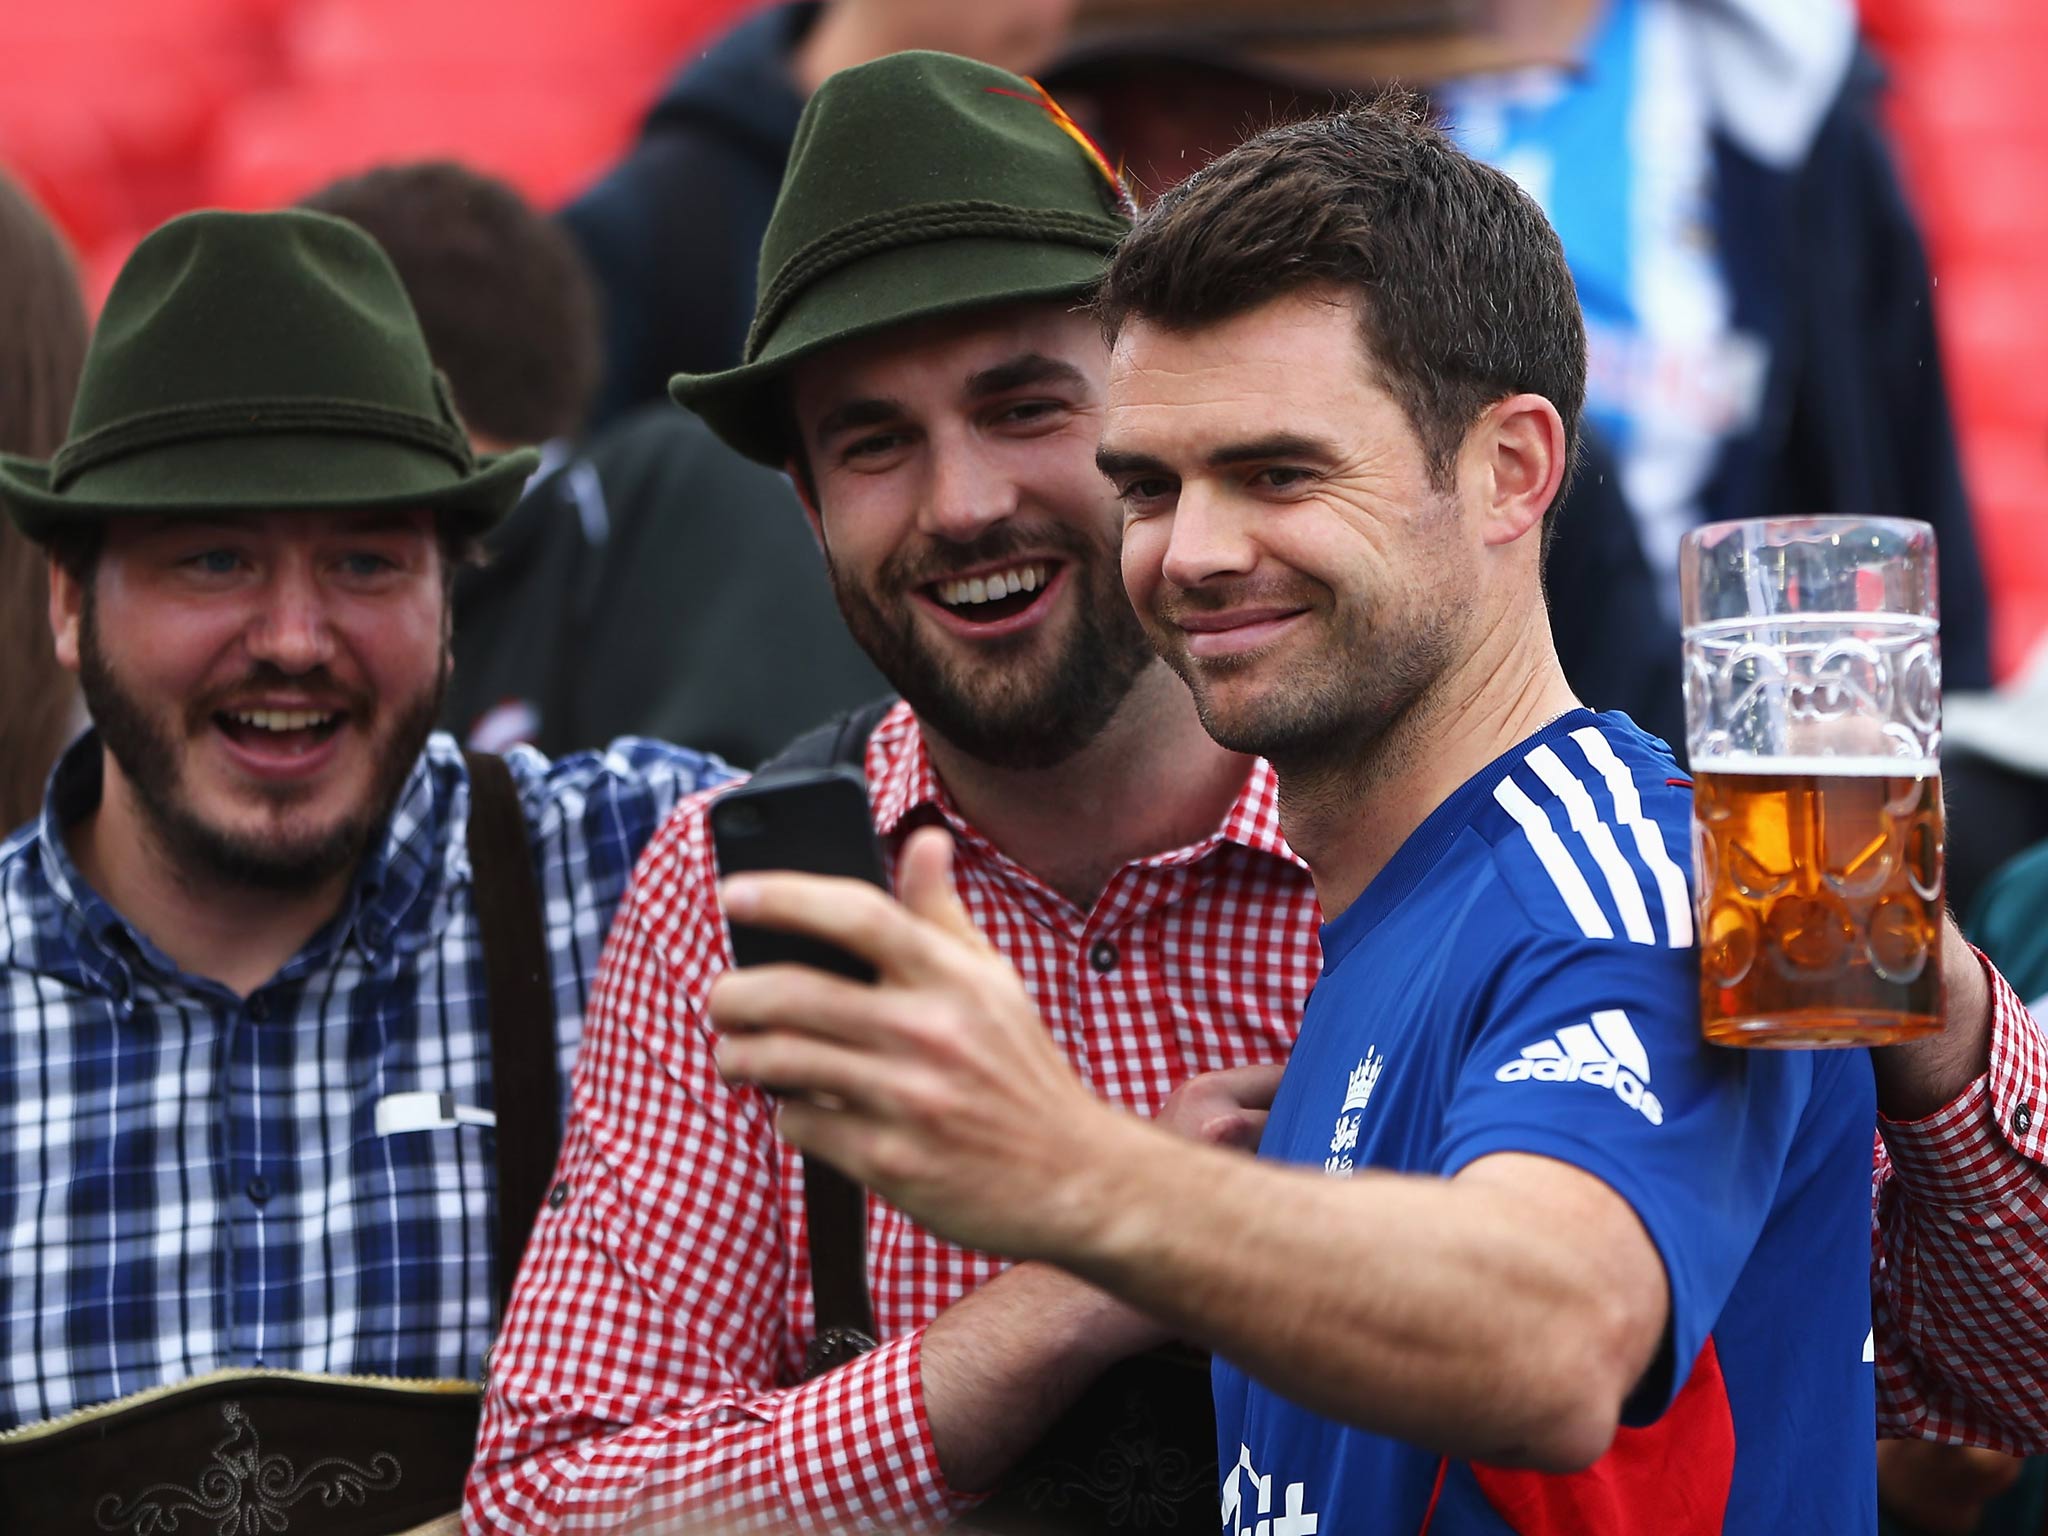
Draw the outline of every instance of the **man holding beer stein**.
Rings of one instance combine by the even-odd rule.
[[[709,995],[725,1077],[778,1090],[780,1132],[959,1243],[1063,1266],[1215,1352],[1223,1530],[1233,1533],[1870,1532],[1878,1340],[1920,1416],[1880,1427],[2022,1448],[2039,1424],[2042,1328],[2021,1299],[1970,1319],[2013,1412],[1993,1421],[1940,1381],[1902,1381],[1891,1302],[1923,1257],[1898,1233],[1872,1309],[1871,1126],[1879,1108],[1932,1120],[1894,1131],[1918,1190],[1952,1164],[2002,1169],[1997,1209],[1946,1212],[2024,1271],[2042,1231],[2038,1133],[2016,1105],[2009,1144],[1985,1111],[2033,1068],[1982,1081],[1994,994],[1977,959],[1940,917],[1931,554],[1910,525],[1715,530],[1693,548],[1687,614],[1719,649],[1687,681],[1705,871],[1689,883],[1694,787],[1662,743],[1572,697],[1550,647],[1540,575],[1547,514],[1570,465],[1584,383],[1584,330],[1554,234],[1511,180],[1463,156],[1405,100],[1262,133],[1161,199],[1118,252],[1100,299],[1113,350],[1099,463],[1124,507],[1123,577],[1152,642],[1188,685],[1212,737],[1275,765],[1286,838],[1313,868],[1325,964],[1254,1160],[1183,1141],[1094,1099],[1053,1045],[1007,963],[978,937],[951,890],[945,832],[913,833],[889,898],[801,875],[727,881],[729,915],[830,939],[876,966],[873,987],[784,967],[724,974]],[[1703,984],[1713,1038],[1806,1045],[1907,1040],[1953,1018],[1962,1028],[1897,1051],[1723,1050],[1701,1037]],[[2021,1028],[2001,986],[1997,1029]]]

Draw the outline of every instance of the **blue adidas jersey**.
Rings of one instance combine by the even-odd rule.
[[[1466,1536],[1470,1533],[1865,1534],[1876,1528],[1868,1179],[1876,1096],[1866,1051],[1736,1051],[1702,1043],[1689,881],[1690,793],[1666,748],[1621,715],[1577,711],[1545,727],[1470,780],[1419,827],[1354,905],[1322,931],[1325,960],[1259,1153],[1344,1176],[1363,1167],[1447,1177],[1492,1152],[1538,1153],[1586,1169],[1629,1201],[1659,1250],[1672,1289],[1665,1386],[1636,1405],[1611,1454],[1585,1473],[1561,1477],[1472,1466],[1315,1416],[1219,1361],[1216,1370],[1223,1531],[1232,1536]]]

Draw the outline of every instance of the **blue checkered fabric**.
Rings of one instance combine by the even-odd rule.
[[[466,845],[469,781],[455,741],[435,735],[403,789],[384,842],[359,872],[341,912],[269,982],[247,998],[179,969],[85,884],[56,833],[99,802],[101,749],[89,735],[57,767],[42,818],[0,846],[0,1427],[28,1422],[226,1365],[425,1377],[474,1377],[494,1330],[495,1180],[490,1130],[465,1123],[379,1133],[376,1106],[393,1094],[433,1092],[444,1106],[491,1107],[485,975]],[[643,845],[681,797],[731,776],[714,757],[629,738],[605,751],[550,762],[524,747],[507,755],[533,834],[554,986],[565,1090],[605,932]]]

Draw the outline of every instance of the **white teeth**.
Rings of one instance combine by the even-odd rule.
[[[1049,578],[1043,564],[1032,563],[987,576],[938,583],[938,595],[944,604],[955,607],[998,600],[1020,592],[1033,592],[1044,586]]]
[[[248,710],[235,712],[231,718],[244,725],[263,730],[277,732],[294,731],[327,724],[334,718],[330,713],[321,712],[278,710]]]

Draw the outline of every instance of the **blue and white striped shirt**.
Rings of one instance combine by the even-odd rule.
[[[41,819],[0,845],[0,1426],[30,1422],[222,1366],[257,1365],[340,1373],[470,1378],[494,1332],[495,1177],[489,1131],[472,1124],[380,1127],[377,1106],[399,1093],[434,1093],[479,1110],[491,1107],[484,969],[466,849],[469,779],[454,740],[436,734],[403,788],[384,841],[358,872],[340,913],[249,998],[182,971],[85,884],[58,834],[98,803],[101,749],[90,734],[58,766]],[[606,751],[549,762],[525,747],[507,755],[533,834],[566,1083],[605,932],[642,847],[681,797],[730,776],[715,757],[628,738]]]

